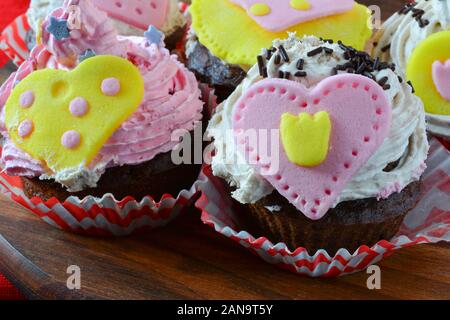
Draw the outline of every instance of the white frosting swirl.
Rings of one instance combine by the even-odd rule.
[[[450,1],[444,0],[418,0],[413,8],[422,10],[425,12],[421,20],[428,20],[429,24],[425,26],[421,26],[411,11],[407,14],[396,13],[387,20],[383,25],[381,30],[374,36],[374,43],[376,43],[372,50],[372,56],[379,57],[384,61],[394,62],[398,68],[397,72],[403,77],[405,77],[407,64],[415,48],[423,41],[433,34],[437,32],[450,29]],[[428,130],[434,134],[440,136],[450,138],[450,116],[427,114]]]
[[[335,205],[345,201],[375,197],[380,198],[386,198],[394,192],[399,192],[410,183],[419,179],[424,170],[429,147],[425,129],[425,114],[421,100],[411,93],[411,89],[406,83],[400,83],[397,75],[390,69],[374,72],[377,79],[388,77],[388,82],[391,87],[386,93],[391,103],[393,112],[390,134],[379,149],[351,180],[338,199]],[[261,176],[245,161],[244,156],[236,152],[236,148],[230,131],[232,127],[232,112],[235,104],[245,91],[261,79],[256,65],[249,72],[247,77],[229,98],[229,99],[220,105],[208,128],[209,135],[215,139],[216,154],[212,161],[212,166],[214,174],[227,180],[235,190],[231,195],[241,203],[254,203],[273,192],[273,188],[267,180]],[[310,88],[315,86],[322,80],[330,76],[334,67],[347,61],[343,56],[344,52],[338,45],[325,43],[314,37],[306,37],[301,41],[291,34],[288,40],[274,40],[274,48],[283,45],[291,59],[289,64],[282,64],[281,68],[274,63],[274,55],[267,64],[269,77],[277,77],[279,70],[295,73],[297,61],[301,58],[305,60],[304,69],[307,73],[307,77],[294,79]],[[321,45],[333,49],[333,54],[320,54],[308,58],[307,53]],[[384,171],[386,166],[398,161],[398,165],[390,172]]]

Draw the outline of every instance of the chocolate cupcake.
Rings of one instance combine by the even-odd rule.
[[[272,241],[285,242],[293,251],[298,247],[306,247],[312,254],[320,248],[332,253],[343,247],[351,251],[362,245],[370,246],[381,240],[392,238],[398,230],[405,216],[416,205],[421,193],[420,178],[424,170],[429,146],[427,140],[423,105],[407,83],[399,81],[392,65],[372,59],[366,53],[358,51],[340,42],[324,41],[314,37],[297,38],[293,34],[286,40],[274,40],[273,47],[278,49],[251,69],[246,78],[230,97],[220,105],[208,128],[208,133],[214,140],[216,152],[211,163],[214,175],[222,178],[230,185],[232,198],[242,207],[242,227]],[[285,57],[280,63],[277,55]]]
[[[150,1],[120,0],[91,0],[97,7],[108,14],[115,26],[119,34],[125,36],[141,36],[147,29],[150,24],[153,25],[164,33],[166,46],[171,50],[176,48],[177,44],[181,42],[185,34],[186,28],[186,20],[184,16],[180,11],[178,0],[154,0]],[[27,13],[27,17],[32,28],[36,34],[40,34],[40,26],[45,17],[55,9],[63,6],[64,0],[31,0],[30,7]],[[74,16],[77,13],[73,12]]]
[[[274,39],[287,37],[288,33],[293,32],[298,36],[313,35],[326,39],[341,40],[359,49],[363,49],[372,32],[369,27],[370,11],[365,7],[351,0],[339,1],[331,1],[327,0],[311,2],[307,1],[273,0],[256,1],[238,0],[193,0],[190,9],[192,20],[192,25],[187,42],[186,51],[188,68],[194,72],[199,80],[215,88],[221,102],[229,96],[245,77],[247,72],[257,61],[257,56],[262,48],[270,47]],[[262,55],[267,56],[273,55],[275,49],[271,48]]]
[[[81,198],[88,196],[101,197],[106,194],[113,194],[117,200],[129,196],[139,200],[149,195],[158,201],[165,194],[177,195],[181,190],[189,189],[196,180],[200,171],[201,165],[182,164],[177,166],[172,160],[173,151],[178,152],[179,140],[174,138],[192,134],[201,127],[203,105],[195,76],[176,60],[164,46],[162,33],[155,28],[144,38],[119,36],[107,15],[95,7],[90,0],[74,0],[66,2],[64,7],[54,11],[43,23],[42,44],[33,49],[30,59],[13,74],[0,90],[0,104],[2,112],[1,126],[4,139],[1,160],[2,168],[8,175],[21,177],[27,197],[39,197],[45,201],[54,197],[63,202],[71,195]],[[72,6],[79,6],[81,25],[79,29],[69,29],[67,22],[68,9]]]
[[[433,134],[450,140],[450,91],[448,79],[450,64],[450,48],[449,44],[450,38],[450,2],[435,0],[420,0],[406,4],[403,8],[388,19],[374,37],[372,52],[374,56],[393,63],[397,66],[397,73],[413,86],[416,94],[423,100],[425,106],[427,121],[427,129]]]

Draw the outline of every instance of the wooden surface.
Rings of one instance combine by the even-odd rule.
[[[29,298],[54,299],[58,298],[153,299],[376,299],[450,299],[450,248],[448,244],[418,246],[400,251],[379,264],[382,271],[382,290],[369,291],[366,286],[367,274],[361,273],[336,279],[311,279],[295,275],[278,269],[250,254],[240,246],[217,234],[200,222],[199,215],[194,209],[169,226],[145,236],[111,239],[97,239],[68,234],[55,229],[42,222],[32,214],[0,196],[0,270]],[[72,292],[66,288],[67,268],[70,264],[81,267],[82,290]],[[399,1],[371,1],[384,3],[384,7],[399,8]],[[0,79],[8,72],[5,68],[0,73]]]

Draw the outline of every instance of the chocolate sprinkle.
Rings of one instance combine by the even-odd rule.
[[[260,75],[263,76],[263,70],[265,66],[264,58],[260,55],[258,55],[257,58],[257,60],[259,72]]]
[[[381,62],[379,58],[372,59],[370,55],[365,52],[357,50],[349,46],[344,45],[341,41],[337,41],[338,45],[343,51],[343,57],[346,61],[342,64],[337,64],[331,70],[331,75],[337,75],[340,71],[348,73],[357,74],[364,76],[376,82],[385,90],[389,90],[392,86],[386,82],[388,82],[389,78],[385,76],[378,80],[373,73],[390,68],[394,72],[396,68],[395,64],[385,62]],[[281,45],[277,48],[266,49],[272,53],[272,57],[275,53],[274,62],[278,66],[283,62],[291,62],[284,47]],[[334,49],[321,46],[319,46],[308,52],[306,56],[310,57],[322,54],[326,54],[335,53]],[[296,71],[293,75],[299,78],[307,76],[307,72],[304,71],[305,59],[299,59],[295,65],[298,71]],[[258,56],[258,66],[263,77],[267,77],[267,68],[265,65],[264,56]],[[282,79],[290,79],[292,76],[291,72],[278,70],[278,77]],[[400,82],[404,80],[399,77]],[[322,40],[326,42],[327,40]]]
[[[341,41],[337,41],[340,47],[344,52],[343,57],[349,61],[343,64],[339,65],[332,69],[331,73],[334,75],[338,74],[338,71],[345,71],[348,73],[354,73],[362,75],[376,81],[376,77],[374,76],[373,72],[382,70],[387,69],[395,70],[395,65],[384,62],[380,62],[380,59],[378,58],[374,60],[366,53],[344,45]],[[387,83],[388,79],[386,76],[386,79],[382,78],[380,86],[382,86],[384,90],[389,90],[391,86]]]
[[[290,61],[289,57],[285,49],[281,44],[279,47],[279,51],[282,57],[285,62],[289,63]]]
[[[317,55],[321,53],[322,53],[323,49],[323,47],[319,47],[307,53],[307,56],[310,57]]]
[[[415,90],[413,85],[411,81],[408,81],[407,84],[410,85],[411,89],[412,89],[412,93],[415,93]]]
[[[387,83],[388,79],[388,77],[384,76],[386,77],[384,77],[379,80],[378,79],[378,84],[381,86],[383,86]]]
[[[410,13],[411,12],[412,13],[412,17],[416,20],[421,28],[423,28],[428,25],[429,25],[430,21],[426,19],[423,18],[425,12],[424,10],[415,8],[417,4],[416,2],[412,2],[404,5],[402,9],[398,11],[398,14],[402,15],[406,15]]]
[[[281,62],[281,56],[277,54],[275,57],[274,63],[277,65],[279,65]]]
[[[386,52],[387,51],[391,48],[391,44],[389,44],[385,46],[381,49],[382,52]]]
[[[324,53],[331,54],[335,51],[333,49],[325,47],[323,47],[323,50],[326,52]]]
[[[295,77],[306,77],[307,75],[308,74],[304,71],[299,71],[295,73]]]
[[[304,64],[304,59],[299,59],[296,65],[297,69],[299,70],[303,70]]]

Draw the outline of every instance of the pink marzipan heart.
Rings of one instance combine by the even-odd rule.
[[[355,4],[355,0],[309,0],[311,8],[307,10],[298,10],[293,8],[291,4],[291,0],[230,0],[233,2],[243,7],[254,20],[263,28],[271,32],[278,32],[283,31],[297,24],[328,16],[346,12],[351,10]],[[261,4],[267,4],[270,8],[270,14],[259,16],[254,16],[249,9],[256,3]]]
[[[432,73],[433,81],[437,90],[444,99],[450,101],[450,59],[443,63],[439,61],[435,61],[432,66]]]
[[[113,1],[109,0],[93,0],[94,4],[100,9],[106,12],[111,17],[146,31],[149,25],[153,25],[158,28],[161,28],[164,24],[168,13],[169,5],[168,0],[117,0]]]
[[[317,220],[323,217],[334,204],[336,200],[351,179],[376,151],[389,133],[392,114],[391,106],[384,91],[374,80],[358,75],[345,74],[330,77],[322,81],[311,90],[296,82],[282,79],[265,79],[252,86],[237,102],[233,111],[233,128],[239,148],[245,152],[248,159],[254,159],[249,163],[274,186],[278,192],[286,198],[310,219]],[[252,129],[269,131],[279,129],[282,115],[287,112],[297,115],[304,112],[314,114],[320,111],[328,111],[332,124],[329,153],[325,162],[315,167],[301,167],[289,161],[280,141],[278,170],[265,154],[258,154],[258,148],[252,147],[242,134]],[[266,142],[270,144],[270,137]],[[271,150],[269,145],[267,150]]]

